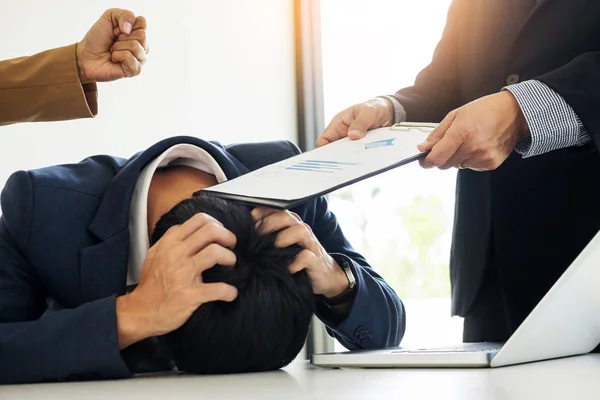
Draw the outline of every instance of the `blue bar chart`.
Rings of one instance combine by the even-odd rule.
[[[351,167],[357,166],[360,164],[355,163],[339,162],[335,161],[317,160],[303,160],[286,167],[286,169],[291,170],[301,171],[322,173],[331,174],[335,174],[346,170]]]

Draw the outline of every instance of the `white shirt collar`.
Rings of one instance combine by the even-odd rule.
[[[132,197],[129,220],[130,236],[129,263],[128,261],[127,285],[138,284],[141,269],[149,247],[147,216],[147,206],[148,194],[152,178],[156,170],[167,165],[184,165],[195,168],[214,175],[219,183],[226,181],[227,179],[222,169],[213,157],[207,152],[198,146],[187,144],[178,144],[168,149],[155,159],[142,170],[138,178]]]

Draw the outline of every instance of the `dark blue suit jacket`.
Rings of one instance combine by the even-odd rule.
[[[77,164],[55,166],[37,170],[16,172],[9,179],[1,195],[2,216],[0,220],[0,383],[35,382],[61,379],[102,378],[127,378],[139,370],[119,351],[117,339],[115,297],[125,294],[129,244],[129,209],[133,190],[141,170],[151,161],[171,146],[180,143],[190,143],[201,147],[213,156],[229,179],[299,153],[298,149],[288,141],[233,145],[228,147],[190,137],[175,137],[160,142],[128,160],[104,155],[88,158]],[[329,332],[351,349],[397,346],[404,332],[404,309],[397,295],[351,246],[345,238],[325,199],[320,198],[294,209],[312,229],[326,250],[339,260],[347,260],[352,266],[358,282],[358,291],[350,314],[345,320],[335,324],[326,322]]]

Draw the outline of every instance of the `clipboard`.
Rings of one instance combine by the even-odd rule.
[[[215,196],[244,203],[253,206],[261,206],[279,209],[290,209],[308,201],[369,178],[410,163],[426,156],[427,152],[420,152],[416,146],[424,141],[437,125],[432,123],[408,123],[404,122],[387,127],[370,130],[364,138],[354,141],[346,138],[264,167],[228,181],[203,190]]]

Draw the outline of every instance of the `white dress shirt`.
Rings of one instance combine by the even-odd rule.
[[[572,146],[581,146],[591,142],[591,137],[579,117],[568,103],[557,93],[548,86],[537,80],[528,80],[507,86],[503,89],[511,92],[515,97],[526,119],[530,132],[530,136],[520,141],[515,150],[524,158],[540,155],[554,150]],[[386,98],[393,104],[394,112],[394,123],[404,122],[407,118],[405,109],[397,99],[391,96],[379,96]]]
[[[141,172],[134,190],[131,201],[129,222],[130,234],[130,245],[127,278],[127,285],[138,284],[141,269],[149,247],[147,212],[148,194],[152,178],[157,169],[171,165],[183,165],[195,168],[214,175],[218,183],[226,181],[227,179],[222,169],[213,157],[207,152],[198,146],[187,144],[178,144],[168,149],[146,166]]]

